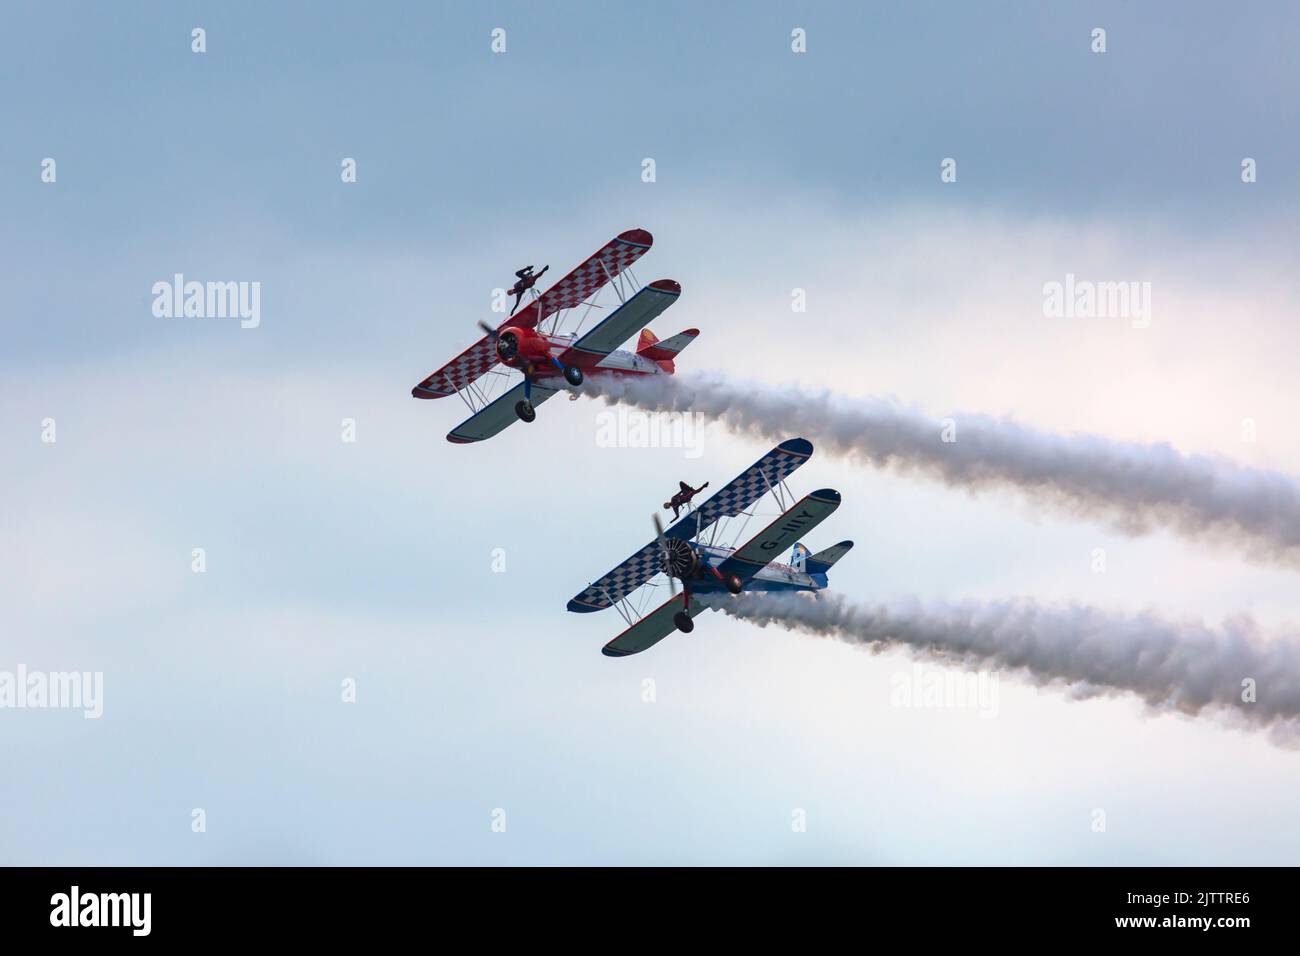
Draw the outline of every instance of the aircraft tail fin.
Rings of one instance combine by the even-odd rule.
[[[811,553],[809,549],[802,542],[798,542],[794,546],[791,556],[790,563],[791,567],[798,571],[805,571],[806,560]]]

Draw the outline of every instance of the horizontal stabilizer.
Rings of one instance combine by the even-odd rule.
[[[649,329],[644,329],[637,350],[638,354],[654,361],[671,361],[700,334],[698,329],[689,329],[675,335],[666,340],[658,341]]]
[[[854,541],[843,541],[806,558],[805,565],[806,572],[810,574],[824,574],[851,549],[854,545]]]

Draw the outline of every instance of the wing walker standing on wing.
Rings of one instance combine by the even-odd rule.
[[[663,506],[664,510],[671,508],[674,513],[674,520],[678,519],[681,508],[689,505],[694,496],[708,487],[708,481],[698,488],[693,488],[685,482],[679,481],[679,491],[673,495],[669,502],[665,502]]]
[[[534,274],[532,264],[514,272],[518,280],[509,292],[517,297],[509,315],[513,316],[520,304],[526,291],[532,288],[541,276],[549,269],[549,265],[545,266],[540,273]]]

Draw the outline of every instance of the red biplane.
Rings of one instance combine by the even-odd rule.
[[[479,442],[495,435],[517,420],[534,421],[536,406],[567,388],[574,399],[585,374],[673,374],[675,357],[700,333],[691,328],[660,342],[645,326],[675,302],[681,291],[677,281],[661,279],[639,289],[630,267],[653,245],[650,232],[634,228],[618,235],[541,295],[532,289],[533,300],[495,328],[480,321],[485,336],[412,389],[413,398],[434,399],[459,393],[473,414],[446,436],[453,443]],[[596,300],[603,288],[610,285],[619,301],[618,307],[583,334],[582,327],[592,310],[602,308]],[[497,365],[521,372],[524,379],[493,399],[494,388],[511,376]],[[558,331],[568,312],[586,307],[573,331]],[[635,353],[617,349],[640,330],[641,335]]]

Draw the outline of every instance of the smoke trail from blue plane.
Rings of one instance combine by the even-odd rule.
[[[1219,457],[1181,453],[1169,445],[1120,442],[1088,434],[1060,435],[1038,430],[1005,419],[976,414],[957,414],[941,420],[889,399],[839,399],[828,392],[733,381],[717,374],[623,377],[589,376],[583,393],[648,410],[701,414],[740,434],[775,440],[794,433],[813,440],[819,450],[875,467],[913,473],[971,490],[1013,489],[1032,501],[1079,517],[1100,520],[1132,535],[1161,528],[1214,543],[1228,543],[1255,559],[1300,567],[1300,482],[1286,474],[1241,466]]]
[[[1223,717],[1230,724],[1269,729],[1272,742],[1293,748],[1300,740],[1300,639],[1265,639],[1249,618],[1232,618],[1216,629],[1194,621],[1173,621],[1150,613],[1128,616],[1080,606],[1050,606],[1023,599],[991,602],[925,603],[915,600],[857,604],[838,594],[820,592],[816,595],[773,593],[703,596],[700,601],[732,616],[762,626],[773,625],[831,638],[879,651],[900,647],[950,663],[1015,673],[1041,686],[1061,686],[1077,698],[1126,693],[1138,696],[1154,711]]]

